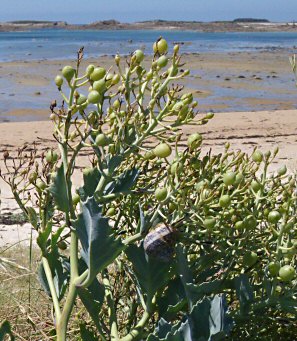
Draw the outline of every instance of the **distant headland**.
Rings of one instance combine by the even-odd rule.
[[[13,31],[22,31],[38,29],[57,29],[80,30],[163,30],[192,30],[200,32],[258,32],[293,31],[297,31],[297,24],[294,22],[271,22],[267,19],[247,18],[238,18],[231,21],[214,21],[210,22],[194,21],[182,21],[160,20],[152,20],[129,23],[123,23],[113,19],[93,22],[88,24],[69,24],[64,21],[48,21],[22,20],[0,23],[0,32]]]

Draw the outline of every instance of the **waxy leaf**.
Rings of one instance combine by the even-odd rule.
[[[240,276],[235,278],[235,287],[237,296],[239,300],[241,313],[243,314],[247,313],[249,307],[252,302],[253,302],[254,298],[253,289],[246,274],[241,274]]]
[[[80,332],[81,340],[84,341],[97,341],[98,339],[98,338],[94,333],[94,332],[88,329],[85,323],[80,323],[79,328],[80,328]]]
[[[0,341],[4,340],[5,336],[7,335],[9,336],[11,341],[14,341],[15,339],[15,338],[12,332],[10,324],[6,319],[1,325],[0,328]]]
[[[37,238],[37,243],[41,250],[44,252],[46,251],[47,243],[49,237],[52,231],[52,223],[50,222],[48,222],[44,231],[40,231]]]
[[[64,168],[63,163],[60,168],[57,169],[57,173],[53,181],[53,182],[49,188],[49,192],[53,195],[54,201],[58,209],[64,212],[69,212],[69,202],[68,198],[67,187],[64,172]]]
[[[51,254],[47,257],[49,264],[54,282],[56,294],[59,300],[63,299],[64,294],[68,285],[70,274],[70,267],[68,259],[57,254]],[[41,262],[38,269],[38,277],[41,285],[45,292],[51,297],[51,294],[49,286],[42,262]]]
[[[133,168],[134,169],[127,170],[122,173],[117,179],[113,185],[109,190],[109,193],[124,193],[128,191],[134,185],[138,178],[139,172],[137,169]]]
[[[212,299],[206,298],[203,300],[196,303],[190,313],[187,315],[186,320],[173,326],[163,319],[160,320],[158,325],[154,334],[149,336],[148,340],[153,341],[170,341],[174,340],[181,341],[210,341],[214,338],[217,340],[224,339],[231,329],[232,321],[228,315],[226,301],[224,296],[217,295]]]
[[[82,188],[84,193],[84,196],[81,198],[86,201],[87,197],[91,197],[93,196],[99,181],[100,181],[101,175],[98,169],[99,168],[93,168],[90,172],[83,174],[83,176],[84,184]]]
[[[89,269],[89,273],[87,281],[88,282],[95,278],[96,275],[107,266],[120,254],[124,247],[120,240],[115,238],[112,233],[111,227],[109,226],[108,219],[102,216],[100,208],[93,197],[90,197],[87,201],[82,203],[81,212],[78,216],[78,219],[72,222],[82,246],[82,256]]]
[[[78,287],[78,294],[82,302],[90,315],[96,326],[99,330],[101,328],[100,324],[99,315],[104,300],[105,294],[105,290],[104,286],[100,283],[97,278],[94,278],[93,283],[87,288]],[[79,266],[81,272],[85,271],[87,268],[86,264],[80,258]]]
[[[34,208],[32,207],[26,207],[27,214],[29,221],[33,227],[37,230],[38,228],[38,217],[36,212]]]
[[[125,251],[129,260],[132,262],[135,273],[138,281],[142,289],[147,295],[150,299],[159,289],[164,288],[167,283],[172,275],[171,269],[173,265],[172,262],[164,263],[166,262],[161,262],[154,258],[148,256],[145,252],[142,245],[138,246],[132,244]]]
[[[158,302],[158,309],[160,316],[170,320],[177,312],[182,311],[183,308],[187,306],[186,294],[182,283],[180,278],[178,277],[168,282],[167,287],[163,295]]]

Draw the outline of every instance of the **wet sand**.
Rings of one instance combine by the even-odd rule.
[[[185,87],[185,91],[192,91],[199,102],[200,111],[212,111],[217,112],[242,111],[280,110],[297,108],[296,104],[297,92],[294,78],[289,61],[290,56],[287,51],[280,50],[278,51],[254,52],[189,54],[182,57],[185,64],[182,68],[191,70],[190,76],[182,83]],[[48,108],[53,99],[60,100],[60,96],[53,81],[55,75],[59,73],[64,65],[76,63],[68,60],[46,61],[25,61],[0,63],[0,122],[11,121],[46,120],[48,116]],[[85,60],[82,67],[92,63],[116,70],[113,58],[108,56],[95,59]],[[149,58],[145,60],[147,67]]]

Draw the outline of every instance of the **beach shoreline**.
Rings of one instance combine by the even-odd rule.
[[[36,30],[46,29],[85,30],[166,30],[206,32],[297,32],[297,25],[293,22],[281,22],[241,21],[214,21],[210,22],[194,21],[183,21],[161,20],[150,20],[130,23],[126,23],[111,19],[112,20],[104,20],[86,24],[70,24],[64,21],[53,21],[49,22],[35,21],[4,22],[0,23],[0,32],[12,32]]]
[[[189,134],[197,131],[202,133],[204,139],[202,148],[203,154],[211,149],[213,153],[222,152],[227,141],[231,144],[231,149],[251,153],[256,146],[264,152],[279,147],[280,153],[271,166],[271,171],[275,171],[281,164],[286,164],[291,173],[297,169],[296,151],[297,147],[297,112],[296,105],[297,93],[287,51],[274,51],[248,52],[211,53],[192,53],[183,56],[183,61],[187,63],[182,67],[192,70],[190,76],[180,83],[184,86],[183,92],[193,92],[195,99],[199,102],[198,109],[202,114],[212,110],[216,115],[206,126],[188,126],[183,130],[182,145]],[[1,81],[0,86],[0,168],[4,169],[3,153],[7,151],[11,157],[15,156],[18,149],[25,144],[32,146],[34,142],[39,153],[44,152],[49,148],[56,148],[56,143],[52,135],[53,124],[49,120],[51,102],[56,99],[59,106],[61,102],[61,97],[53,80],[56,74],[60,73],[63,66],[69,64],[75,66],[75,53],[73,60],[46,60],[7,62],[0,62]],[[31,229],[29,224],[22,225],[14,224],[10,225],[0,224],[0,248],[22,240],[29,241]],[[0,214],[15,214],[19,211],[7,185],[0,179],[1,197]],[[86,58],[81,65],[83,71],[89,63],[108,68],[113,65],[112,72],[116,70],[113,56],[103,56],[96,58]],[[88,156],[78,158],[78,162],[80,169],[88,164]],[[77,187],[81,182],[81,178],[78,174],[73,181]],[[147,56],[143,65],[148,68],[151,57]],[[122,57],[123,64],[126,57]],[[12,122],[3,122],[5,119]]]
[[[182,83],[185,92],[191,91],[199,104],[199,111],[204,112],[252,111],[271,110],[291,110],[296,109],[296,100],[297,92],[294,78],[289,61],[290,54],[286,51],[268,51],[264,52],[239,52],[217,53],[193,53],[183,55],[182,61],[186,63],[182,67],[191,70],[190,74]],[[23,121],[46,120],[49,114],[49,107],[52,100],[61,101],[61,97],[53,81],[56,74],[60,73],[63,66],[69,64],[75,66],[75,53],[74,58],[70,60],[48,60],[0,62],[0,71],[2,80],[0,84],[0,122],[9,121]],[[85,58],[82,64],[82,72],[90,63],[108,68],[113,65],[112,71],[117,72],[113,56],[103,56],[96,58]],[[152,56],[147,56],[143,65],[148,68]],[[122,55],[123,65],[126,58]]]

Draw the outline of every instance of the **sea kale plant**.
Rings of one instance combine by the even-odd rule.
[[[42,285],[53,305],[52,315],[57,341],[68,339],[128,341],[137,340],[157,341],[161,340],[192,341],[205,340],[262,338],[293,330],[297,312],[296,265],[296,211],[297,205],[296,176],[288,174],[285,165],[272,174],[268,169],[279,150],[263,153],[256,148],[251,154],[232,150],[228,142],[223,153],[203,152],[203,126],[213,117],[213,113],[201,114],[197,109],[197,102],[177,84],[190,73],[183,69],[178,45],[174,46],[172,55],[168,54],[167,41],[161,38],[153,46],[154,55],[149,67],[145,69],[144,53],[138,49],[125,60],[116,54],[114,67],[108,70],[91,64],[81,72],[82,50],[78,53],[76,68],[65,66],[55,82],[63,98],[62,104],[51,103],[51,117],[57,147],[40,156],[32,146],[21,149],[13,163],[7,154],[5,158],[6,169],[1,175],[10,185],[17,202],[38,234],[37,243],[42,254],[38,274]],[[79,324],[80,337],[69,336],[70,322]],[[82,181],[80,188],[75,186],[74,177],[81,175]],[[88,161],[88,166],[80,171],[80,160]],[[186,125],[191,125],[195,132],[187,135]],[[74,314],[79,314],[76,320],[72,319]]]

